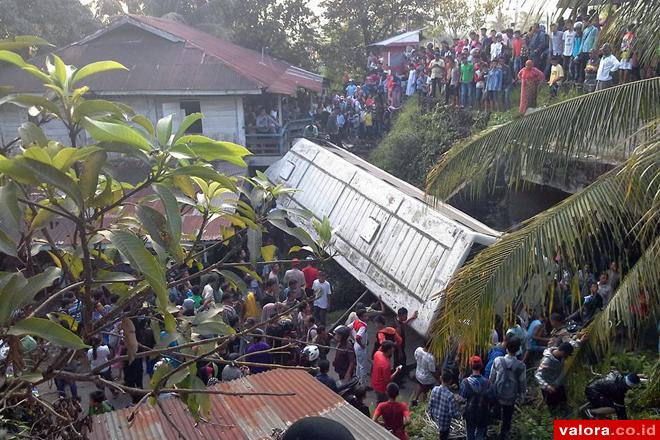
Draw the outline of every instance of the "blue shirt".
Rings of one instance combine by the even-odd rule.
[[[459,412],[454,399],[454,395],[444,384],[433,388],[427,410],[431,417],[436,423],[440,432],[446,432],[450,431],[451,423],[451,418],[460,418],[460,412]]]
[[[348,96],[353,96],[357,88],[358,87],[354,84],[350,84],[346,86],[347,97]]]
[[[536,320],[532,321],[529,326],[527,332],[527,344],[528,348],[535,348],[538,346],[536,341],[532,338],[537,328],[542,324],[540,320]]]
[[[486,82],[486,91],[500,91],[502,88],[502,70],[499,68],[489,70]]]
[[[487,363],[484,370],[484,377],[489,378],[492,367],[495,360],[498,357],[504,356],[506,354],[506,350],[501,345],[497,345],[491,349],[488,353],[488,358]]]
[[[480,375],[471,375],[461,381],[459,392],[460,396],[467,400],[473,395],[477,394],[481,394],[487,391],[490,384],[488,380],[484,376]]]
[[[588,27],[584,30],[583,35],[581,47],[581,52],[586,52],[586,53],[590,52],[593,48],[598,37],[599,31],[597,27],[592,25]]]
[[[574,57],[574,58],[578,56],[581,50],[581,46],[583,38],[584,37],[576,35],[574,41],[574,43],[572,53],[572,57]]]

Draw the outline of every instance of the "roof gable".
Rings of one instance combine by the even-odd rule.
[[[168,20],[142,16],[124,16],[105,28],[56,52],[68,63],[79,67],[98,60],[115,60],[125,65],[130,71],[112,71],[90,78],[86,85],[99,94],[127,94],[204,95],[260,93],[264,91],[280,94],[294,94],[299,87],[316,92],[322,92],[323,77],[296,67],[285,62],[233,44],[185,25]],[[40,92],[44,88],[37,80],[13,66],[0,69],[0,84],[12,84],[18,92]],[[32,61],[38,65],[43,65],[43,55]]]

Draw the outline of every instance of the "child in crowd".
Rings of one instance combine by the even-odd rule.
[[[499,107],[499,97],[502,87],[502,71],[497,61],[493,60],[491,64],[486,80],[486,93],[484,96],[484,110],[489,111],[496,111]]]
[[[410,414],[408,405],[402,402],[398,402],[397,398],[399,394],[399,386],[393,382],[387,385],[386,392],[389,401],[380,403],[377,407],[373,416],[373,420],[380,423],[381,418],[384,426],[400,440],[408,440],[408,436],[404,427],[410,423]]]
[[[98,390],[90,393],[90,403],[88,411],[88,415],[92,416],[94,415],[98,415],[113,411],[113,407],[107,402],[105,394],[103,390]]]
[[[559,57],[553,57],[551,61],[551,69],[550,78],[548,84],[550,88],[550,95],[553,99],[557,97],[559,88],[564,80],[564,73],[562,65],[559,62]]]

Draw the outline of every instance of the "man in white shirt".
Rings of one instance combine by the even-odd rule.
[[[601,48],[602,54],[597,73],[596,79],[597,81],[596,90],[603,90],[613,85],[611,73],[618,70],[620,66],[619,60],[613,55],[609,44],[605,43]]]
[[[202,305],[206,308],[214,307],[216,302],[215,299],[215,294],[219,289],[219,280],[217,276],[210,275],[207,282],[204,286],[202,292]],[[222,294],[220,291],[220,295]]]
[[[420,395],[424,401],[429,390],[431,390],[437,381],[437,375],[436,362],[433,354],[429,353],[425,348],[420,346],[415,350],[414,355],[416,362],[415,378],[417,382],[417,386],[411,400],[411,406],[417,406]]]
[[[570,61],[571,63],[575,39],[576,34],[574,30],[572,20],[566,20],[565,25],[566,29],[563,33],[562,39],[563,41],[563,68],[565,75],[568,75],[570,70]]]
[[[490,50],[491,61],[497,60],[500,56],[503,48],[502,35],[501,33],[497,33],[495,38],[495,42],[491,43]]]
[[[326,275],[323,271],[319,271],[318,279],[314,281],[312,288],[316,299],[314,302],[314,315],[318,324],[325,326],[326,324],[326,315],[330,305],[330,296],[332,292],[330,283],[326,279]]]

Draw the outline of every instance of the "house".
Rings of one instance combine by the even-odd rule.
[[[440,308],[444,290],[452,277],[475,252],[493,243],[502,234],[448,204],[429,199],[421,190],[389,174],[347,151],[325,142],[299,139],[285,156],[267,169],[266,174],[272,183],[280,184],[298,191],[277,198],[278,205],[289,208],[302,208],[312,213],[313,217],[290,215],[291,221],[315,236],[314,219],[321,220],[327,216],[333,229],[333,241],[328,251],[339,264],[372,292],[382,297],[383,302],[393,311],[405,306],[410,311],[418,311],[419,316],[409,324],[419,335],[426,335]]]
[[[90,440],[111,440],[122,439],[145,440],[175,440],[182,437],[188,440],[205,439],[240,440],[263,440],[276,438],[292,424],[301,418],[319,416],[341,423],[359,440],[397,440],[394,436],[383,427],[367,417],[307,372],[302,370],[276,369],[215,385],[213,389],[227,394],[210,394],[210,411],[197,423],[182,401],[174,397],[160,400],[160,406],[143,405],[137,412],[134,407],[94,416],[91,423]],[[258,395],[229,395],[233,393],[247,393],[253,392],[291,394],[280,396]],[[131,421],[131,413],[136,413]]]
[[[130,71],[111,71],[90,78],[86,85],[90,86],[93,96],[122,101],[154,121],[165,115],[175,114],[175,124],[188,114],[201,111],[206,118],[189,128],[191,132],[201,133],[214,139],[227,140],[248,146],[255,155],[251,159],[250,166],[265,166],[275,161],[286,149],[286,141],[292,136],[300,133],[309,122],[309,111],[313,96],[323,91],[324,78],[263,53],[241,47],[178,22],[147,16],[129,15],[120,18],[105,28],[56,52],[66,63],[80,67],[94,61],[113,60],[124,64]],[[35,78],[12,66],[0,69],[0,84],[14,86],[17,93],[41,93],[44,89]],[[0,139],[4,143],[16,137],[18,126],[28,118],[27,113],[12,106],[0,106]],[[276,133],[256,133],[254,114],[260,107],[274,113],[281,127]],[[50,122],[44,128],[49,137],[69,143],[64,126],[58,122]],[[43,66],[42,57],[31,62]]]
[[[422,40],[422,33],[423,29],[416,29],[418,30],[409,31],[378,42],[370,44],[369,47],[379,51],[383,59],[383,63],[393,70],[397,72],[401,71],[406,58],[406,54],[409,54],[412,49],[417,48]]]

